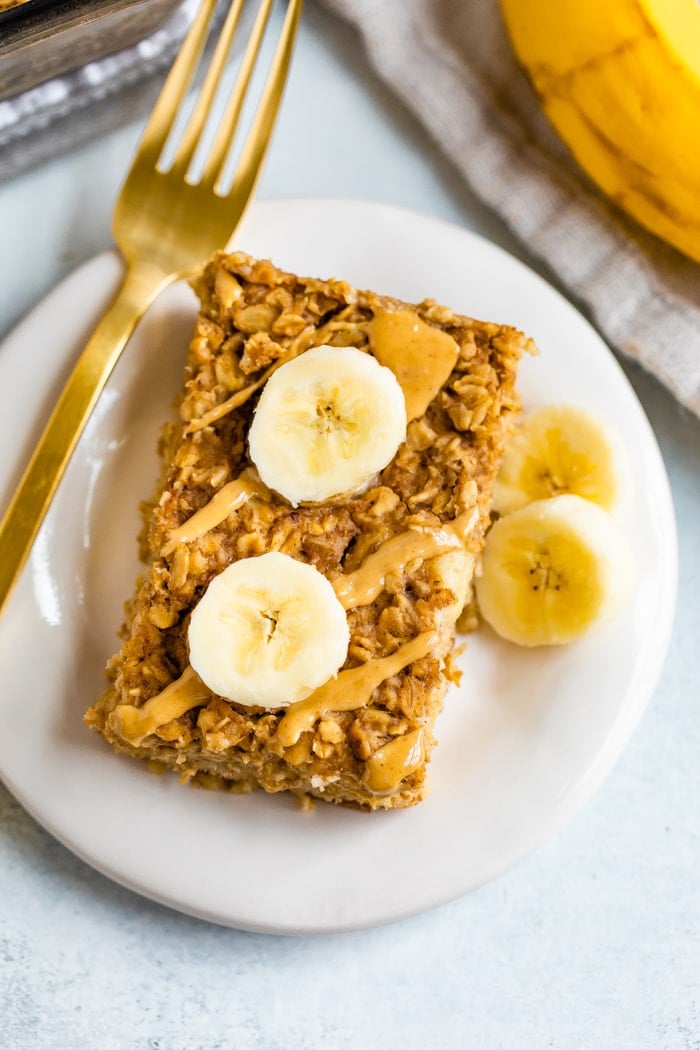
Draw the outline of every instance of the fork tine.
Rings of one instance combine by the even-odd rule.
[[[205,78],[192,113],[177,150],[173,166],[185,174],[191,163],[195,149],[212,107],[244,4],[244,0],[232,0]]]
[[[211,19],[216,7],[217,0],[203,0],[161,91],[147,124],[140,143],[136,159],[140,163],[146,162],[150,167],[155,167],[171,130],[175,118],[183,102],[204,49]]]
[[[226,158],[235,134],[243,105],[255,65],[259,56],[262,40],[274,0],[262,0],[248,44],[242,60],[238,75],[218,128],[217,133],[203,171],[202,182],[212,184],[218,176],[221,167]]]
[[[261,98],[237,164],[232,185],[225,195],[231,198],[247,200],[252,193],[262,167],[262,163],[271,137],[280,100],[284,89],[304,0],[290,0],[277,48],[267,77]],[[209,175],[217,192],[221,191],[220,182],[230,143],[223,140],[214,144],[213,154],[208,163]]]

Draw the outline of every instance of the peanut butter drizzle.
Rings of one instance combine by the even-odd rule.
[[[391,656],[371,659],[361,666],[343,671],[316,690],[308,697],[290,706],[277,727],[277,738],[284,747],[290,747],[297,743],[303,731],[313,729],[315,723],[325,712],[354,710],[364,706],[369,702],[374,689],[384,681],[433,650],[438,641],[438,632],[431,631],[420,634],[410,641],[402,645]]]
[[[456,537],[462,545],[466,544],[467,539],[479,520],[479,508],[475,505],[471,509],[456,517],[451,521],[444,524],[442,528]]]
[[[394,311],[378,309],[367,327],[375,358],[393,371],[403,390],[406,402],[408,422],[423,415],[431,402],[448,379],[458,359],[459,349],[455,339],[442,330],[428,324],[412,311],[399,309]]]
[[[185,430],[186,435],[203,429],[222,418],[246,402],[266,381],[279,364],[279,362],[266,370],[258,380],[236,392],[226,400],[199,417],[190,421]]]
[[[371,603],[382,591],[387,574],[393,571],[402,571],[409,562],[417,558],[428,559],[460,546],[460,540],[447,529],[425,532],[410,529],[387,540],[352,573],[341,575],[332,581],[337,596],[344,608],[348,610]]]
[[[268,490],[251,470],[245,470],[239,478],[223,486],[208,503],[193,514],[188,520],[178,527],[170,531],[168,541],[163,547],[161,553],[164,557],[172,553],[179,543],[192,541],[202,536],[225,520],[232,513],[252,498],[263,498],[268,494]]]
[[[371,603],[382,591],[386,576],[393,571],[402,571],[410,561],[417,558],[428,559],[461,547],[478,519],[478,508],[473,509],[442,525],[439,529],[422,531],[410,529],[387,540],[374,552],[368,556],[359,568],[351,573],[338,576],[332,582],[337,596],[344,608],[348,610]]]
[[[424,760],[423,729],[419,728],[403,736],[391,740],[380,749],[366,762],[365,773],[365,782],[369,789],[378,794],[389,794],[396,790],[403,779],[420,767]]]
[[[131,705],[123,705],[117,708],[114,713],[118,734],[126,741],[137,746],[158,728],[179,717],[194,707],[208,702],[212,697],[212,693],[189,665],[180,677],[165,688],[162,692],[151,698],[141,708]]]

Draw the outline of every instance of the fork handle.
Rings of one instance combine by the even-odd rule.
[[[0,613],[13,588],[72,454],[95,404],[139,319],[156,296],[174,278],[160,270],[137,262],[128,268],[114,300],[101,319],[78,359],[47,423],[0,525]]]

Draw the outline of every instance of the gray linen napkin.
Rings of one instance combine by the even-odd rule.
[[[700,267],[643,230],[606,201],[577,166],[542,115],[532,88],[514,60],[502,23],[497,0],[324,0],[328,7],[359,27],[376,70],[417,116],[480,197],[498,213],[533,254],[547,263],[557,281],[585,308],[609,343],[650,370],[690,409],[700,416]]]

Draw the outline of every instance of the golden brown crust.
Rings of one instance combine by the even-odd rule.
[[[448,659],[454,640],[453,615],[445,619],[444,610],[455,605],[455,596],[431,562],[409,564],[404,572],[389,573],[383,593],[371,604],[348,612],[351,640],[346,668],[389,653],[422,631],[439,629],[438,649],[378,686],[368,707],[325,716],[293,746],[284,748],[275,735],[281,712],[256,712],[218,697],[158,729],[137,747],[122,738],[112,712],[122,703],[140,706],[176,679],[187,665],[187,628],[190,612],[213,577],[237,559],[276,549],[310,563],[332,579],[339,571],[351,572],[385,540],[413,525],[438,526],[474,509],[476,522],[468,537],[469,550],[478,553],[488,524],[491,489],[517,402],[514,389],[515,369],[528,340],[512,328],[470,320],[428,300],[414,306],[354,288],[345,282],[299,278],[241,253],[217,254],[194,284],[202,306],[190,347],[178,428],[167,429],[163,441],[165,479],[151,516],[148,540],[148,564],[129,609],[125,642],[108,666],[113,685],[86,716],[88,723],[119,749],[177,768],[183,777],[251,789],[304,791],[324,799],[387,808],[414,804],[423,796],[425,762],[388,795],[378,796],[366,787],[366,762],[390,740],[422,727],[426,763],[433,743],[432,729],[453,669]],[[368,348],[367,325],[377,309],[414,309],[421,319],[451,334],[460,348],[455,370],[422,417],[409,424],[405,442],[372,487],[360,496],[295,508],[274,493],[267,501],[252,500],[197,540],[179,544],[165,557],[162,550],[170,534],[248,466],[246,439],[257,395],[203,427],[199,422],[264,375],[270,366],[318,344]]]

